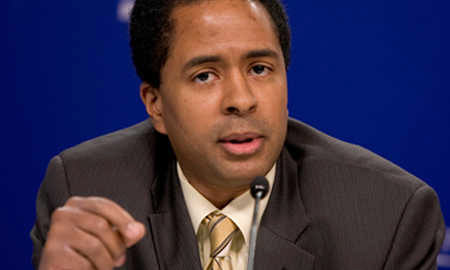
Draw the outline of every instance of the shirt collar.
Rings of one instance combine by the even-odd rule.
[[[195,232],[197,233],[202,220],[209,214],[214,211],[219,211],[230,218],[233,221],[243,234],[245,242],[248,243],[249,239],[254,206],[254,200],[248,190],[228,203],[222,210],[219,210],[200,193],[189,183],[178,162],[177,163],[177,170],[186,204]],[[268,202],[271,193],[276,171],[276,162],[265,176],[269,183],[269,190],[267,195],[260,202],[260,210],[257,219],[258,226]]]

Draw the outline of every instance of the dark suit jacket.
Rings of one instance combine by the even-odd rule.
[[[436,258],[444,237],[444,224],[437,196],[433,190],[422,181],[380,157],[360,147],[334,139],[300,122],[290,119],[286,141],[278,162],[273,190],[261,222],[257,240],[255,269],[303,269],[432,269],[436,267]],[[109,198],[121,205],[137,219],[145,224],[148,232],[141,242],[127,251],[127,263],[122,269],[163,269],[168,270],[201,269],[196,238],[186,207],[176,172],[175,159],[166,137],[156,132],[148,120],[132,127],[94,139],[67,150],[52,159],[37,197],[37,220],[31,234],[34,246],[33,263],[37,267],[49,227],[50,217],[55,208],[63,205],[70,196],[100,196]]]

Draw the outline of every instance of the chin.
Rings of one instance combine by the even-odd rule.
[[[264,165],[254,166],[256,165],[250,166],[249,165],[243,166],[242,165],[230,166],[226,171],[224,175],[228,183],[232,183],[233,186],[237,186],[248,185],[253,181],[255,177],[260,176],[265,176],[268,171],[272,168],[273,164],[271,165]]]

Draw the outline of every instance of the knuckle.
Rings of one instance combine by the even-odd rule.
[[[97,200],[95,203],[96,206],[99,212],[109,212],[111,209],[110,205],[107,204],[102,201]]]
[[[93,239],[87,243],[87,247],[90,252],[91,253],[95,255],[99,255],[102,251],[103,244],[97,239]]]
[[[91,196],[86,198],[88,199],[95,202],[103,202],[107,201],[107,199],[102,197],[95,196]]]
[[[86,200],[88,203],[90,208],[96,212],[98,213],[102,213],[104,207],[102,201],[97,197],[87,197]]]
[[[62,206],[64,207],[59,207],[54,210],[51,216],[51,220],[52,224],[55,223],[74,222],[76,222],[77,218],[76,217],[80,214],[78,209],[70,206]]]
[[[53,212],[51,217],[52,221],[58,221],[62,219],[64,219],[66,213],[66,209],[63,207],[59,207],[57,208],[53,211]]]
[[[73,196],[71,197],[67,200],[66,205],[73,205],[78,204],[82,199],[83,201],[83,198],[79,196]]]
[[[94,222],[94,224],[97,230],[101,231],[105,231],[109,229],[110,227],[109,222],[102,218],[100,218]]]

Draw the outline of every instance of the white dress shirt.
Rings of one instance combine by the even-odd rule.
[[[223,253],[227,254],[227,258],[230,262],[234,270],[245,270],[247,267],[249,239],[254,206],[254,200],[248,190],[228,203],[222,210],[218,209],[191,185],[185,176],[178,162],[177,163],[177,171],[180,181],[183,194],[193,227],[197,237],[200,257],[203,268],[209,263],[210,245],[209,234],[205,227],[201,225],[202,220],[210,213],[217,210],[231,219],[239,229],[241,233],[235,235],[232,240],[231,244]],[[257,219],[257,228],[259,226],[260,221],[268,202],[271,192],[275,176],[276,166],[275,164],[266,175],[269,185],[269,191],[265,198],[260,201],[260,208]]]

